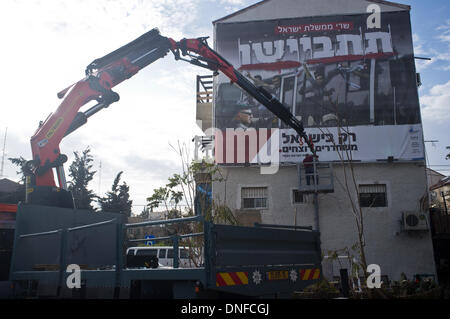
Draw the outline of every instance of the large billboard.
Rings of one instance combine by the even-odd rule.
[[[216,50],[257,86],[262,86],[281,101],[304,125],[307,133],[316,146],[321,160],[339,160],[339,151],[349,150],[353,160],[372,161],[386,159],[391,156],[399,160],[415,160],[424,158],[422,130],[413,52],[409,11],[381,13],[381,28],[368,28],[367,21],[370,14],[330,16],[234,23],[217,23],[216,28]],[[295,131],[287,127],[261,104],[223,77],[219,77],[215,99],[215,127],[224,132],[233,128],[240,132],[255,129],[278,129],[279,152],[281,162],[297,162],[303,159],[308,150],[299,140]],[[255,162],[251,155],[246,161]],[[219,157],[218,163],[227,161]],[[222,147],[216,143],[216,149]]]

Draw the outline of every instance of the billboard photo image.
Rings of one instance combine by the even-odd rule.
[[[422,131],[411,32],[409,12],[390,12],[381,14],[381,28],[367,29],[368,14],[291,19],[217,24],[216,41],[217,50],[254,84],[263,87],[283,103],[304,125],[307,132],[328,160],[337,160],[329,134],[337,134],[336,127],[344,128],[354,142],[354,159],[372,161],[390,156],[406,160],[423,159],[423,147],[420,142]],[[299,161],[307,152],[306,148],[299,148],[295,141],[295,132],[287,127],[262,105],[228,82],[219,80],[215,107],[216,127],[222,130],[229,128],[280,128],[280,157],[282,161]],[[379,140],[368,149],[364,139],[379,136]],[[342,137],[335,136],[335,141]],[[388,140],[381,140],[386,135]]]

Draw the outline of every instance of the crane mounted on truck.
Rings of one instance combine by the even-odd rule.
[[[266,90],[253,84],[218,53],[208,46],[206,37],[176,41],[161,35],[156,27],[133,41],[110,53],[101,58],[95,60],[87,66],[85,73],[86,77],[58,93],[58,98],[65,98],[56,111],[41,123],[31,139],[31,145],[33,159],[25,164],[24,171],[27,176],[27,202],[52,206],[67,207],[73,207],[73,202],[70,194],[67,190],[63,165],[67,160],[67,155],[61,154],[59,144],[63,138],[87,122],[88,118],[104,108],[119,100],[119,96],[112,88],[135,75],[139,71],[164,56],[171,50],[176,60],[182,60],[213,71],[217,75],[219,70],[233,82],[263,105],[282,121],[296,131],[300,138],[305,140],[310,149],[314,154],[314,146],[305,133],[302,122],[297,119],[286,107]],[[98,103],[84,112],[79,112],[79,108],[94,100]],[[59,187],[56,186],[53,168],[56,172]]]
[[[268,92],[250,82],[226,60],[208,46],[205,38],[175,40],[162,36],[157,29],[153,29],[135,40],[101,58],[95,60],[86,67],[86,77],[58,93],[58,97],[64,99],[58,109],[41,124],[31,139],[33,159],[23,167],[27,177],[27,190],[26,201],[18,205],[18,210],[10,277],[15,296],[74,297],[92,298],[99,295],[117,298],[210,298],[233,295],[257,297],[288,295],[322,279],[321,264],[320,233],[309,227],[260,224],[250,227],[213,224],[200,215],[185,218],[127,224],[123,214],[105,212],[97,214],[74,207],[72,195],[66,190],[63,165],[68,157],[60,153],[59,144],[63,138],[86,123],[89,117],[119,100],[119,95],[111,89],[134,75],[140,70],[171,52],[175,58],[211,70],[216,74],[220,71],[236,84],[296,131],[314,154],[314,146],[305,133],[301,122],[291,114],[289,110]],[[173,246],[173,269],[147,269],[137,268],[124,262],[123,252],[126,243],[143,241],[126,239],[127,230],[135,228],[188,222],[202,223],[203,232],[170,236]],[[182,238],[203,236],[204,265],[196,268],[178,268],[178,254],[179,242]],[[68,286],[68,266],[80,265],[81,289],[74,290]],[[93,100],[98,103],[81,113],[80,108]],[[54,170],[60,187],[56,186]],[[168,240],[163,236],[157,240]]]

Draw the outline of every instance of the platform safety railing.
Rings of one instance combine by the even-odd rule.
[[[172,242],[173,249],[174,253],[173,260],[173,268],[179,268],[179,244],[180,240],[186,238],[203,236],[205,234],[202,232],[198,233],[193,233],[180,235],[176,234],[171,236],[160,237],[148,239],[149,238],[141,239],[133,239],[127,240],[128,242],[135,243],[153,241],[161,241],[168,240]],[[203,222],[204,220],[203,216],[196,216],[164,220],[151,221],[136,223],[125,224],[124,227],[126,229],[141,227],[172,224],[191,222]]]
[[[315,161],[310,163],[297,163],[298,179],[298,190],[305,193],[328,192],[334,192],[334,180],[333,163],[329,162],[319,162]],[[309,169],[305,169],[305,165],[309,165]]]

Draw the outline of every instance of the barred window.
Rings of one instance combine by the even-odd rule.
[[[242,200],[241,207],[245,209],[262,209],[267,208],[267,187],[243,187],[241,190],[241,198]]]
[[[302,193],[298,190],[295,190],[295,188],[292,192],[292,196],[293,204],[298,204],[305,203],[305,199]]]
[[[372,185],[359,185],[360,201],[360,207],[387,207],[387,203],[386,186],[385,184],[374,184]]]

